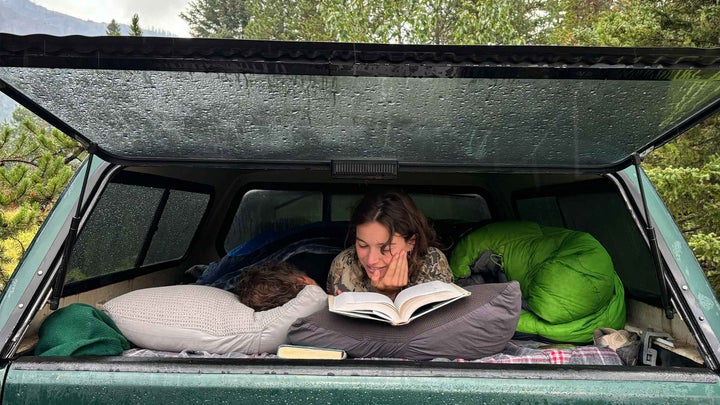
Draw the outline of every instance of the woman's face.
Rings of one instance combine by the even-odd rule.
[[[383,278],[394,255],[399,253],[406,254],[413,249],[414,241],[406,241],[400,234],[394,233],[391,244],[385,247],[382,246],[389,240],[389,232],[388,228],[377,222],[370,222],[356,226],[356,237],[355,246],[358,258],[369,277],[378,271],[380,274],[380,278]]]

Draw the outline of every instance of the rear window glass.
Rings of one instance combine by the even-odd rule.
[[[599,241],[612,257],[614,269],[622,279],[625,288],[637,297],[659,297],[659,287],[656,279],[646,277],[654,272],[654,265],[647,244],[639,232],[624,200],[613,190],[607,190],[596,183],[589,183],[584,185],[580,184],[567,189],[563,188],[557,189],[553,193],[538,191],[539,195],[530,194],[517,198],[515,202],[519,219],[536,222],[548,226],[574,229],[589,233]]]
[[[299,75],[166,71],[0,67],[0,78],[38,104],[52,107],[52,112],[82,134],[93,134],[93,140],[117,157],[165,157],[169,159],[276,161],[327,161],[338,158],[359,156],[403,162],[456,163],[518,167],[577,167],[613,164],[626,159],[629,153],[646,148],[649,142],[715,100],[720,83],[689,70],[666,80],[594,80],[567,77],[560,80],[528,78],[416,77],[363,77],[364,69],[351,76]],[[382,73],[383,69],[372,68],[366,72]],[[410,66],[422,66],[422,62],[410,62]],[[203,97],[197,97],[197,89],[203,89]],[[103,114],[90,114],[86,112],[103,110]],[[411,70],[421,75],[424,68]]]
[[[537,222],[547,226],[564,227],[565,225],[559,205],[557,196],[546,196],[542,197],[520,199],[516,201],[518,212],[520,219],[528,221]]]
[[[210,199],[209,194],[170,188],[132,184],[109,183],[78,237],[70,261],[66,282],[69,283],[121,271],[143,267],[158,263],[179,259],[183,257],[200,223]]]
[[[349,221],[353,209],[363,194],[359,193],[330,193],[319,191],[297,191],[262,189],[254,189],[246,192],[241,200],[224,243],[224,248],[228,251],[260,234],[279,234],[300,226],[322,221]],[[487,203],[483,197],[477,194],[443,194],[409,193],[419,207],[432,222],[446,221],[459,222],[477,222],[490,219],[491,215]]]

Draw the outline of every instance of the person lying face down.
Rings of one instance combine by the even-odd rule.
[[[327,281],[326,289],[327,293],[336,295],[345,291],[362,291],[379,292],[393,299],[402,288],[436,280],[447,282],[453,282],[453,275],[446,258],[441,250],[437,248],[436,234],[421,211],[407,194],[398,190],[370,192],[359,202],[353,213],[350,221],[351,235],[354,239],[354,245],[338,254],[332,262]]]
[[[270,262],[254,266],[245,271],[236,284],[235,291],[241,303],[257,311],[265,311],[285,304],[295,297],[306,285],[317,285],[317,283],[305,273],[292,264],[285,262]]]

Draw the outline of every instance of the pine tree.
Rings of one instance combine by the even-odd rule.
[[[655,0],[618,2],[610,0],[555,0],[555,4],[564,17],[548,38],[556,38],[558,43],[588,46],[690,46],[711,48],[720,45],[716,29],[720,24],[720,4],[714,1],[698,0]],[[720,294],[720,197],[720,116],[716,115],[649,155],[642,165],[665,202],[703,268],[716,293]]]
[[[27,246],[23,236],[36,230],[71,177],[74,170],[79,164],[83,149],[78,143],[58,130],[53,128],[26,109],[19,108],[14,111],[12,120],[0,126],[0,263],[2,270],[0,274],[0,288],[6,283],[15,261],[23,254]]]
[[[108,36],[121,36],[120,26],[119,25],[116,21],[115,19],[112,19],[110,23],[107,25],[106,34]]]
[[[143,35],[142,30],[139,24],[139,17],[137,13],[135,13],[132,18],[131,20],[129,36],[134,36],[139,37]]]
[[[244,30],[250,19],[247,3],[250,3],[244,0],[193,0],[188,3],[188,7],[186,11],[180,13],[180,17],[188,23],[192,37],[218,38],[243,38]]]

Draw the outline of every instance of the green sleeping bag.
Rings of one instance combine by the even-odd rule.
[[[517,331],[541,336],[555,341],[581,343],[591,342],[594,330],[602,327],[621,329],[625,324],[624,288],[614,269],[610,256],[601,244],[588,233],[562,228],[544,226],[530,222],[499,222],[485,226],[470,233],[461,240],[452,252],[449,262],[456,279],[470,274],[470,265],[484,250],[491,250],[502,256],[507,277],[520,283],[523,298],[530,310],[521,313]]]

